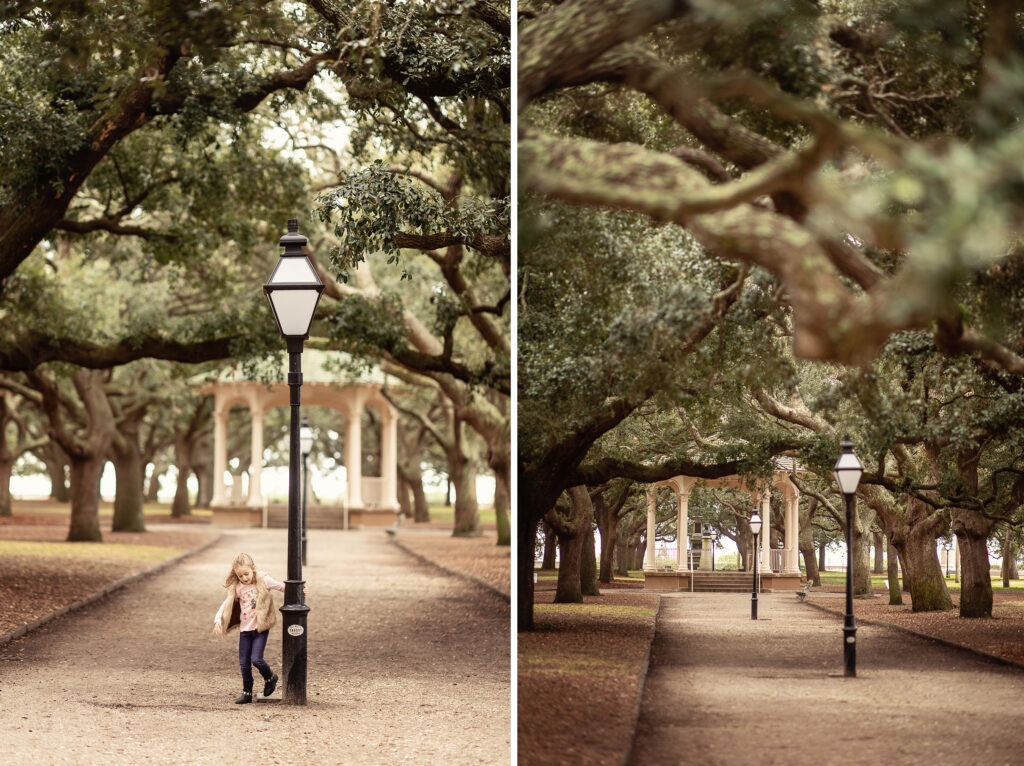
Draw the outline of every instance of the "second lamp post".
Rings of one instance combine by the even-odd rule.
[[[286,341],[289,360],[288,380],[290,399],[287,576],[285,583],[285,604],[281,609],[283,626],[282,651],[282,671],[285,683],[283,697],[286,703],[306,705],[307,638],[306,629],[308,606],[304,604],[301,553],[300,511],[300,452],[301,358],[304,341],[308,336],[314,313],[324,286],[303,250],[308,240],[297,232],[298,224],[295,218],[288,221],[288,232],[279,241],[284,250],[264,289],[273,311],[279,330]]]
[[[757,571],[759,547],[758,544],[758,537],[761,530],[762,522],[760,517],[755,511],[750,518],[750,529],[753,536],[753,585],[751,607],[751,620],[758,620],[758,576]]]
[[[853,444],[846,435],[841,445],[841,452],[834,467],[834,476],[845,500],[846,508],[846,544],[847,552],[846,575],[846,611],[844,623],[844,676],[849,677],[856,677],[856,628],[853,615],[852,550],[854,515],[854,496],[864,469],[861,462],[853,450]]]

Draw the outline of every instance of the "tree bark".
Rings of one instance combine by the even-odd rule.
[[[11,494],[10,483],[13,471],[14,462],[13,458],[7,458],[0,455],[0,517],[9,517],[13,515],[11,500]]]
[[[158,463],[154,461],[152,464],[153,468],[145,491],[144,500],[149,503],[157,503],[159,499],[158,495],[160,487],[160,477],[164,474]]]
[[[496,517],[497,545],[511,546],[510,489],[509,475],[510,465],[507,455],[504,460],[492,461],[491,466],[494,473],[495,485],[494,505]]]
[[[583,603],[580,575],[582,551],[584,539],[582,534],[559,533],[557,535],[559,551],[559,563],[556,593],[553,603]]]
[[[993,596],[987,545],[988,535],[994,523],[973,512],[958,510],[953,515],[953,530],[956,535],[960,553],[962,575],[960,605],[960,617],[965,618],[983,618],[992,616]]]
[[[581,581],[583,550],[588,530],[593,528],[593,506],[586,486],[581,485],[568,489],[569,501],[568,507],[559,503],[545,518],[555,531],[558,539],[559,549],[559,564],[555,603],[581,603],[583,595]],[[560,512],[565,507],[565,513]]]
[[[818,568],[812,539],[809,543],[805,543],[801,542],[799,549],[805,564],[807,582],[814,586],[821,587],[820,573]]]
[[[553,530],[543,520],[541,523],[541,530],[544,535],[544,551],[542,561],[541,568],[549,570],[555,569],[556,565],[556,558],[557,538]]]
[[[454,526],[452,537],[476,537],[482,535],[476,492],[476,471],[472,460],[466,457],[458,449],[449,457],[449,464],[451,479],[455,494],[454,509]],[[461,422],[457,427],[461,429]]]
[[[590,523],[584,535],[582,550],[580,575],[581,591],[584,596],[601,596],[599,585],[597,564],[595,552],[595,536],[593,523]]]
[[[962,565],[962,574],[960,608],[960,618],[992,617],[993,598],[987,544],[988,537],[995,523],[977,512],[965,509],[956,509],[952,517],[952,528],[957,537]],[[960,453],[957,457],[959,476],[969,494],[978,496],[978,466],[981,455],[980,448]]]
[[[818,558],[818,563],[819,571],[823,572],[827,571],[826,564],[826,550],[827,546],[825,542],[819,543]]]
[[[889,543],[887,553],[887,570],[889,594],[889,605],[903,605],[902,593],[899,576],[899,559],[897,549]]]
[[[70,492],[68,484],[69,469],[68,471],[69,461],[68,456],[61,446],[55,441],[51,441],[49,444],[37,450],[36,454],[44,464],[51,483],[50,497],[57,503],[66,503],[70,501]]]
[[[1001,575],[1004,588],[1011,588],[1010,580],[1020,579],[1016,564],[1017,548],[1014,544],[1012,527],[1008,522],[1004,529],[1004,538],[1001,571]]]
[[[412,518],[412,508],[410,500],[410,485],[401,471],[397,471],[397,497],[399,505],[400,514],[406,518]]]
[[[85,457],[71,456],[71,517],[67,542],[102,542],[99,520],[100,481],[106,461],[106,453],[98,451]]]
[[[180,433],[175,435],[175,461],[178,469],[175,494],[172,502],[171,513],[172,518],[180,518],[191,514],[190,501],[188,487],[188,481],[192,459],[192,445],[186,433]]]
[[[904,585],[909,589],[913,612],[936,611],[952,609],[953,605],[937,555],[935,542],[939,532],[946,528],[946,519],[939,514],[930,514],[924,502],[916,498],[908,498],[905,516],[891,534],[891,540],[898,553],[900,561],[904,568]]]
[[[882,532],[872,532],[874,554],[872,574],[882,574],[886,571],[884,561],[884,550],[886,543]]]
[[[871,534],[864,528],[869,525],[862,523],[859,513],[854,522],[853,547],[853,595],[857,598],[869,598],[873,597],[871,574],[870,549],[871,545]]]
[[[144,467],[139,447],[139,428],[141,417],[141,412],[138,417],[129,417],[121,422],[119,431],[112,440],[111,452],[116,478],[116,487],[113,514],[112,531],[137,532],[146,532],[143,503],[143,477]]]

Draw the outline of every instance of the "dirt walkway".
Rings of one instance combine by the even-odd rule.
[[[709,766],[732,764],[815,766],[885,763],[914,764],[1024,764],[1024,732],[1021,728],[1019,704],[1024,688],[1024,671],[990,662],[973,654],[882,627],[858,626],[857,679],[842,679],[842,620],[799,603],[793,594],[765,594],[759,602],[759,622],[750,620],[750,596],[726,594],[665,594],[662,603],[630,764],[694,763]]]
[[[245,550],[273,577],[286,579],[284,530],[231,530],[216,545],[161,574],[140,581],[84,609],[61,618],[0,649],[0,708],[5,712],[0,747],[5,762],[24,764],[176,764],[309,764],[508,764],[510,755],[510,674],[509,605],[495,593],[418,561],[389,542],[381,529],[362,532],[319,531],[309,542],[309,565],[303,571],[310,590],[308,700],[306,708],[274,704],[234,705],[241,685],[236,656],[237,633],[224,640],[211,636],[212,619],[222,597],[221,583],[235,553]],[[280,669],[281,631],[273,629],[265,656],[276,670]]]

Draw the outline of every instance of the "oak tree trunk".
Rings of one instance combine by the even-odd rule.
[[[559,565],[556,591],[554,603],[579,603],[583,602],[580,577],[582,552],[584,540],[584,536],[578,533],[560,532],[557,535],[559,551]]]
[[[887,553],[887,571],[889,594],[889,605],[903,605],[901,586],[899,578],[899,563],[897,549],[889,543]]]
[[[113,513],[112,532],[146,532],[143,504],[143,483],[141,457],[135,444],[128,444],[126,449],[112,446],[112,455],[116,479],[116,487]]]
[[[806,579],[811,585],[821,587],[820,573],[817,564],[813,542],[812,540],[809,544],[801,542],[799,549],[804,561],[806,572]]]
[[[412,508],[410,500],[410,486],[401,471],[396,472],[397,486],[397,496],[400,514],[407,518],[412,518]]]
[[[497,545],[511,546],[510,496],[509,463],[506,459],[496,465],[492,464],[495,480],[494,506],[496,515]]]
[[[143,489],[144,467],[138,441],[139,419],[128,418],[121,422],[119,432],[111,442],[111,455],[115,471],[116,483],[112,527],[113,532],[146,532],[143,505]]]
[[[61,447],[55,441],[37,451],[37,455],[44,463],[51,485],[50,498],[59,503],[66,503],[70,501],[70,492],[68,484],[69,464],[67,455]]]
[[[550,570],[555,568],[556,564],[556,555],[557,539],[553,530],[546,524],[542,521],[541,528],[544,535],[544,550],[541,568]]]
[[[171,509],[171,517],[178,518],[189,515],[191,511],[188,487],[188,480],[190,473],[189,467],[192,462],[192,444],[185,434],[178,434],[175,438],[175,461],[178,469],[175,493]]]
[[[960,605],[960,617],[967,618],[992,617],[993,596],[987,545],[988,535],[994,523],[975,513],[960,509],[954,513],[953,526],[959,548],[962,575]]]
[[[926,505],[915,497],[907,500],[907,508],[903,522],[890,534],[904,570],[904,585],[909,591],[914,612],[936,611],[952,609],[953,605],[937,555],[936,546],[937,533],[946,527],[946,520],[935,514],[929,514]]]
[[[71,456],[71,516],[67,542],[102,542],[99,520],[100,481],[106,461],[106,451],[99,451],[87,457]]]
[[[0,458],[0,517],[8,517],[12,516],[11,494],[10,483],[13,471],[14,463],[14,459],[8,459]]]
[[[1013,537],[1013,530],[1010,524],[1006,524],[1004,530],[1004,534],[1001,569],[1000,573],[1002,578],[1004,588],[1011,588],[1010,581],[1019,579],[1019,575],[1016,564],[1017,548],[1014,544]]]
[[[881,532],[872,532],[874,554],[872,574],[881,574],[885,572],[884,557],[884,550],[886,543]]]
[[[580,577],[582,595],[600,596],[595,548],[594,526],[592,522],[587,527],[584,537],[582,549]]]
[[[465,458],[461,456],[450,461],[451,480],[455,491],[454,510],[454,527],[452,537],[476,537],[482,534],[476,491],[476,470],[471,460]]]

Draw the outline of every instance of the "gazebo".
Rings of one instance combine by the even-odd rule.
[[[383,396],[381,382],[344,382],[326,369],[324,352],[307,351],[302,394],[302,406],[328,406],[345,416],[344,461],[347,478],[342,506],[338,508],[338,526],[389,525],[396,520],[399,508],[397,497],[397,411]],[[264,450],[263,416],[271,409],[289,406],[289,387],[283,382],[268,384],[227,375],[198,387],[198,392],[214,396],[214,459],[212,508],[215,523],[231,526],[246,526],[265,522],[264,510],[268,505],[262,489],[262,457]],[[229,498],[224,478],[227,468],[227,429],[229,413],[235,405],[247,406],[251,419],[251,448],[252,460],[247,496],[241,499],[236,492]],[[378,414],[380,425],[381,476],[373,477],[362,476],[362,416],[366,407],[372,407]]]
[[[760,506],[765,532],[760,538],[759,565],[761,585],[764,590],[799,590],[802,580],[799,564],[799,491],[790,479],[790,473],[802,471],[790,458],[777,459],[770,485],[752,483],[736,475],[711,480],[682,475],[648,486],[647,538],[648,542],[644,564],[645,589],[660,591],[687,591],[692,589],[695,575],[687,549],[689,518],[689,494],[696,489],[722,487],[735,488],[747,491],[756,505]],[[668,486],[675,491],[678,503],[677,529],[682,531],[678,538],[675,566],[668,570],[658,570],[655,558],[656,497],[659,488]],[[781,490],[785,502],[782,559],[773,566],[769,533],[771,514],[770,500],[772,487]]]

